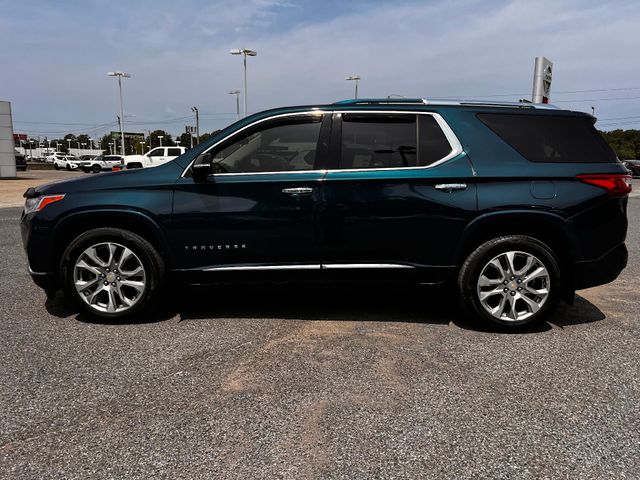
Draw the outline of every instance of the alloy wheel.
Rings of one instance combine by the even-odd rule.
[[[144,266],[138,256],[129,248],[118,243],[110,242],[94,244],[81,253],[75,263],[73,277],[75,287],[79,295],[88,306],[100,312],[113,313],[119,313],[129,310],[140,301],[145,290],[146,282],[146,274]]]
[[[509,251],[500,254],[492,259],[483,267],[477,282],[477,294],[483,308],[493,317],[504,322],[521,322],[536,314],[546,302],[549,296],[551,284],[549,271],[542,261],[530,253],[519,251]]]

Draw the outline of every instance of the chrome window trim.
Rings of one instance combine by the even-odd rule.
[[[451,148],[451,152],[443,158],[425,166],[407,167],[375,168],[347,169],[342,168],[336,169],[329,169],[328,173],[341,172],[366,172],[391,171],[422,170],[432,168],[446,162],[451,159],[463,153],[463,148],[456,135],[441,115],[435,112],[405,111],[399,111],[383,110],[379,111],[367,110],[347,110],[345,111],[336,111],[333,113],[355,113],[360,114],[373,113],[377,114],[381,113],[398,114],[431,115],[436,121],[436,122],[443,132]]]
[[[337,172],[363,172],[386,171],[392,172],[399,171],[429,169],[448,161],[464,152],[460,142],[451,128],[438,112],[426,112],[410,110],[362,110],[355,109],[351,110],[313,110],[280,114],[257,120],[231,133],[201,153],[202,155],[245,130],[266,121],[290,116],[340,114],[350,113],[367,114],[398,114],[429,115],[433,117],[443,132],[452,150],[449,154],[437,161],[425,166],[364,169],[354,169],[302,170],[262,172],[220,173],[211,175],[215,177],[222,176],[250,176],[284,174],[303,174]],[[187,173],[197,158],[196,156],[183,171],[180,178],[184,178]]]
[[[259,119],[231,133],[211,146],[207,149],[203,151],[200,155],[205,154],[219,145],[244,131],[249,128],[264,122],[270,120],[292,116],[311,115],[321,115],[330,114],[330,111],[318,110],[308,110],[310,111],[293,112],[275,115]],[[307,173],[322,172],[325,170],[303,170],[299,171],[285,171],[263,172],[222,173],[212,174],[214,176],[243,175],[270,175],[282,173]],[[196,156],[182,172],[181,178],[183,178],[187,172],[191,167],[197,158]]]

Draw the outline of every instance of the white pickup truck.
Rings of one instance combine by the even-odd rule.
[[[185,153],[186,149],[185,147],[170,146],[170,147],[162,146],[164,147],[157,147],[142,155],[128,155],[124,156],[123,165],[124,169],[142,168],[153,167],[160,165],[172,160]]]

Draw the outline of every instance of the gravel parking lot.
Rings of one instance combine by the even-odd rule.
[[[18,229],[19,208],[0,208],[0,438],[0,478],[22,479],[153,478],[293,478],[503,478],[640,479],[640,295],[636,286],[640,273],[640,198],[629,201],[629,235],[630,265],[616,283],[580,292],[573,307],[563,306],[549,324],[523,334],[507,334],[479,329],[452,306],[453,299],[438,293],[326,288],[315,290],[288,287],[192,292],[176,301],[176,312],[148,323],[106,325],[86,320],[61,298],[50,300],[29,280]]]

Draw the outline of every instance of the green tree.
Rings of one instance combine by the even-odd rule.
[[[620,160],[636,159],[640,159],[640,130],[624,130],[618,129],[613,131],[601,132],[602,135],[607,142],[616,153]]]

